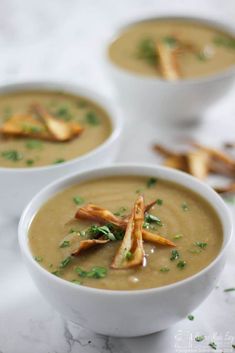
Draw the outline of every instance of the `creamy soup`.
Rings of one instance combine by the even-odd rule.
[[[213,209],[203,198],[191,191],[176,184],[167,181],[135,176],[122,176],[118,177],[108,177],[85,182],[68,188],[54,196],[40,209],[34,218],[29,230],[29,244],[34,258],[46,269],[55,275],[79,285],[105,289],[122,290],[131,290],[158,287],[179,281],[193,275],[207,266],[219,253],[223,240],[222,227],[217,215]],[[122,244],[125,230],[109,222],[98,222],[94,220],[83,220],[74,218],[76,214],[87,208],[89,203],[102,207],[112,212],[118,220],[127,220],[129,215],[132,211],[135,201],[140,195],[144,196],[145,205],[155,200],[156,204],[148,209],[141,225],[143,240],[144,257],[142,262],[136,266],[128,267],[128,261],[132,261],[132,250],[125,252],[126,268],[113,268],[114,259]],[[87,238],[108,239],[108,243],[98,244],[93,248],[85,249],[76,255],[71,255]],[[154,236],[159,235],[168,242],[165,246],[155,242],[150,242],[146,237],[146,233],[150,232]]]
[[[176,79],[174,78],[183,79],[206,76],[214,74],[232,67],[235,63],[235,38],[227,33],[223,32],[215,27],[203,24],[195,21],[171,19],[159,19],[140,22],[125,29],[121,33],[111,44],[109,48],[109,56],[115,64],[125,69],[142,75],[153,76],[163,76],[163,78]],[[176,77],[169,72],[170,78],[164,70],[172,70]]]
[[[32,129],[32,136],[13,136],[0,134],[0,167],[20,168],[29,167],[36,167],[66,162],[67,161],[83,155],[91,151],[101,144],[108,138],[111,133],[111,122],[105,110],[96,103],[85,98],[61,92],[41,91],[29,91],[27,92],[6,94],[0,96],[0,128],[4,126],[7,122],[11,121],[13,116],[27,114],[31,114],[30,109],[33,104],[40,104],[47,113],[57,120],[69,124],[76,124],[81,127],[82,132],[77,136],[68,141],[53,141],[37,138],[37,131]],[[30,135],[30,131],[27,131]]]

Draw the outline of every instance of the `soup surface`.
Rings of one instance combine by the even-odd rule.
[[[61,92],[45,91],[36,91],[26,92],[19,93],[11,93],[0,96],[0,128],[6,122],[16,115],[29,113],[32,104],[40,104],[50,114],[59,121],[63,121],[67,124],[74,123],[78,123],[83,130],[79,135],[69,141],[62,142],[41,140],[37,136],[29,137],[7,137],[0,134],[0,167],[20,168],[25,167],[35,167],[60,163],[70,160],[83,155],[94,149],[105,141],[111,133],[111,123],[107,113],[97,104],[85,98]]]
[[[139,74],[150,76],[163,76],[165,79],[164,70],[160,64],[166,65],[165,69],[169,71],[169,64],[172,70],[178,72],[178,76],[173,78],[184,79],[212,75],[235,65],[235,38],[227,33],[221,31],[215,27],[205,25],[199,22],[193,21],[169,19],[143,21],[126,28],[111,44],[109,48],[109,56],[114,63],[123,68]],[[157,44],[158,42],[161,46],[160,50]],[[172,55],[172,63],[170,55]]]
[[[106,289],[121,290],[131,290],[158,287],[179,281],[196,273],[204,268],[217,256],[222,244],[222,227],[217,215],[210,205],[198,195],[176,184],[161,180],[135,176],[121,176],[119,177],[109,177],[85,182],[71,187],[57,194],[44,205],[35,216],[29,230],[29,243],[33,256],[45,269],[62,278],[80,285]],[[158,234],[175,243],[175,247],[144,241],[143,244],[145,255],[142,265],[130,268],[120,269],[115,269],[110,266],[121,244],[124,232],[117,228],[113,231],[110,223],[106,225],[115,235],[116,239],[108,236],[111,240],[105,244],[100,244],[93,248],[80,252],[78,256],[70,256],[81,241],[90,236],[90,229],[96,225],[96,231],[100,224],[93,221],[83,221],[74,218],[77,210],[90,202],[103,207],[114,213],[121,220],[130,213],[136,199],[140,194],[144,195],[145,205],[156,199],[156,204],[145,215],[143,229],[155,234]],[[103,236],[106,228],[101,229]]]

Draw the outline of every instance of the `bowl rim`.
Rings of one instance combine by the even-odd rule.
[[[59,169],[76,164],[81,161],[82,162],[91,157],[101,152],[107,148],[120,137],[123,125],[123,121],[120,110],[115,106],[111,99],[109,99],[94,90],[74,83],[57,80],[28,80],[20,82],[13,82],[6,84],[0,85],[0,96],[5,94],[40,90],[45,91],[60,91],[64,93],[81,96],[90,100],[104,109],[107,114],[111,124],[111,132],[107,139],[95,148],[81,156],[71,159],[60,164],[54,164],[35,167],[22,167],[18,168],[4,167],[0,167],[0,173],[29,173],[46,172]]]
[[[235,75],[235,65],[228,68],[217,73],[211,74],[206,76],[191,78],[187,78],[174,81],[165,80],[160,77],[155,77],[142,74],[132,71],[120,66],[113,61],[112,60],[109,55],[109,49],[112,44],[119,35],[128,28],[134,26],[139,23],[158,20],[181,20],[187,22],[194,21],[222,31],[234,37],[235,35],[235,26],[226,23],[217,18],[213,17],[208,18],[208,17],[201,15],[188,15],[183,13],[181,14],[167,14],[148,16],[137,17],[134,19],[127,22],[127,21],[116,27],[112,34],[106,42],[106,45],[103,51],[103,55],[105,63],[114,71],[120,73],[129,77],[129,79],[134,78],[147,83],[156,84],[162,84],[170,86],[174,86],[182,85],[180,86],[199,84],[217,81],[218,80],[222,80],[228,77],[232,74]]]
[[[65,286],[75,290],[102,295],[116,295],[120,296],[127,295],[141,295],[161,292],[173,289],[195,280],[210,270],[223,256],[231,241],[233,228],[232,217],[226,205],[220,196],[208,185],[192,176],[180,171],[171,168],[160,166],[154,166],[150,164],[122,163],[124,164],[116,164],[109,166],[88,169],[80,173],[73,173],[59,179],[51,183],[36,194],[23,211],[18,228],[18,239],[22,254],[30,262],[30,266],[32,266],[44,276],[46,276],[48,281],[54,281],[59,285]],[[92,180],[98,177],[116,176],[114,175],[126,175],[153,176],[166,179],[175,182],[174,179],[177,179],[176,184],[184,185],[189,183],[191,186],[185,187],[198,194],[208,202],[215,211],[219,218],[223,227],[223,243],[219,252],[215,258],[204,268],[191,276],[179,281],[170,284],[155,288],[140,289],[134,290],[116,290],[95,288],[86,286],[80,286],[56,276],[51,273],[35,261],[29,247],[28,236],[28,232],[31,223],[35,215],[44,203],[58,193],[71,186],[87,180]],[[208,200],[205,194],[209,194],[212,200]],[[30,212],[31,208],[35,209],[32,214]],[[35,208],[38,201],[40,203]],[[214,207],[215,203],[218,206]]]

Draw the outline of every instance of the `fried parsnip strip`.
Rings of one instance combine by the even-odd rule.
[[[186,156],[183,154],[181,155],[173,156],[166,158],[166,159],[163,164],[168,167],[184,171],[188,171],[188,165]]]
[[[175,247],[176,245],[171,241],[157,234],[146,231],[148,230],[143,229],[142,232],[142,236],[144,241],[149,242],[156,244],[165,245]]]
[[[111,240],[107,239],[86,239],[88,240],[84,240],[80,241],[78,248],[71,253],[71,255],[76,256],[78,256],[80,253],[81,252],[90,248],[94,247],[98,245],[102,245],[107,243]]]
[[[32,110],[40,117],[46,126],[48,130],[57,142],[58,141],[68,141],[74,138],[80,134],[83,130],[83,128],[77,123],[71,122],[67,122],[67,123],[54,117],[50,114],[47,111],[44,107],[38,104],[36,104],[32,106]]]
[[[28,114],[15,114],[10,118],[6,121],[4,123],[0,128],[0,134],[1,132],[4,136],[21,137],[30,137],[40,139],[50,140],[51,139],[51,135],[48,131],[45,126],[40,120],[36,119],[34,119],[32,115]]]
[[[106,209],[95,205],[93,204],[89,204],[87,205],[79,208],[75,214],[75,218],[80,219],[87,220],[91,220],[95,222],[102,223],[111,223],[117,226],[125,229],[127,222],[126,220],[123,220],[114,215],[113,213]]]
[[[139,196],[135,203],[130,217],[127,224],[125,235],[123,239],[120,247],[117,252],[111,265],[111,268],[116,269],[121,269],[130,268],[142,265],[144,257],[144,251],[142,237],[142,228],[144,220],[144,203],[143,196]]]
[[[124,218],[126,219],[121,219],[112,214],[111,212],[105,209],[98,206],[91,204],[87,204],[89,205],[79,208],[75,215],[75,218],[79,219],[88,220],[100,223],[100,224],[111,223],[121,228],[122,229],[126,229],[128,221],[130,217],[131,216]],[[175,244],[169,240],[159,235],[154,233],[148,232],[144,229],[143,228],[142,233],[143,240],[147,242],[150,241],[156,244],[159,244],[171,246],[175,246]],[[148,212],[148,208],[146,211],[147,206],[150,206],[151,204],[145,206],[144,212]]]
[[[206,151],[199,149],[197,150],[188,152],[187,154],[188,166],[188,172],[192,175],[202,180],[206,178],[208,175],[209,171],[209,167],[210,157],[207,151]]]
[[[224,163],[226,165],[227,165],[232,168],[235,168],[235,160],[229,156],[229,155],[217,149],[201,145],[198,143],[194,143],[194,146],[199,148],[202,150],[206,151],[210,156],[216,160],[217,160]]]
[[[174,157],[172,156],[178,157],[179,155],[179,153],[173,152],[175,151],[169,149],[164,146],[159,144],[155,144],[153,147],[153,149],[164,157]]]
[[[225,186],[219,187],[214,187],[214,190],[219,193],[221,194],[226,193],[235,193],[235,183],[231,183]]]
[[[179,65],[177,59],[177,50],[176,48],[172,48],[169,46],[159,41],[156,45],[156,49],[159,57],[160,70],[163,77],[164,78],[168,80],[178,80],[181,76]]]

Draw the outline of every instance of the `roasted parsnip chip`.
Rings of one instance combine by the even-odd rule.
[[[181,155],[179,155],[166,158],[163,164],[168,167],[181,170],[184,171],[188,171],[188,167],[187,160],[186,156],[183,154]]]
[[[0,128],[0,134],[1,132],[4,136],[21,137],[33,137],[33,138],[49,140],[51,136],[44,124],[39,120],[34,118],[32,115],[28,114],[15,114],[10,118],[6,121],[4,123]]]
[[[117,252],[111,265],[111,268],[117,269],[121,269],[130,268],[142,265],[144,257],[144,251],[142,237],[142,228],[144,220],[144,203],[143,196],[139,196],[135,203],[131,216],[128,221],[126,230],[125,235],[122,242],[120,247]]]
[[[36,104],[32,106],[33,111],[38,114],[38,115],[46,126],[48,130],[56,141],[61,141],[61,142],[70,140],[74,138],[80,134],[83,130],[83,129],[78,123],[70,122],[65,122],[54,117],[45,110],[41,105],[37,104]]]
[[[178,80],[181,76],[180,70],[177,58],[177,49],[173,47],[173,48],[159,41],[156,45],[156,49],[159,57],[160,70],[163,77],[164,78],[171,81]]]
[[[206,151],[199,149],[197,150],[188,152],[187,154],[188,166],[188,172],[192,175],[202,180],[206,178],[208,176],[209,168],[210,157],[207,151]]]
[[[194,147],[195,146],[206,152],[214,159],[219,161],[232,168],[235,168],[235,160],[227,154],[217,149],[201,145],[198,143],[194,143]]]
[[[89,239],[85,240],[81,240],[79,243],[79,246],[70,254],[77,257],[80,253],[81,252],[90,248],[94,247],[98,245],[103,245],[109,242],[111,240],[107,239]]]
[[[175,247],[176,245],[171,241],[157,234],[146,231],[148,230],[143,229],[142,232],[142,237],[144,241],[149,242],[156,244],[165,245]]]

